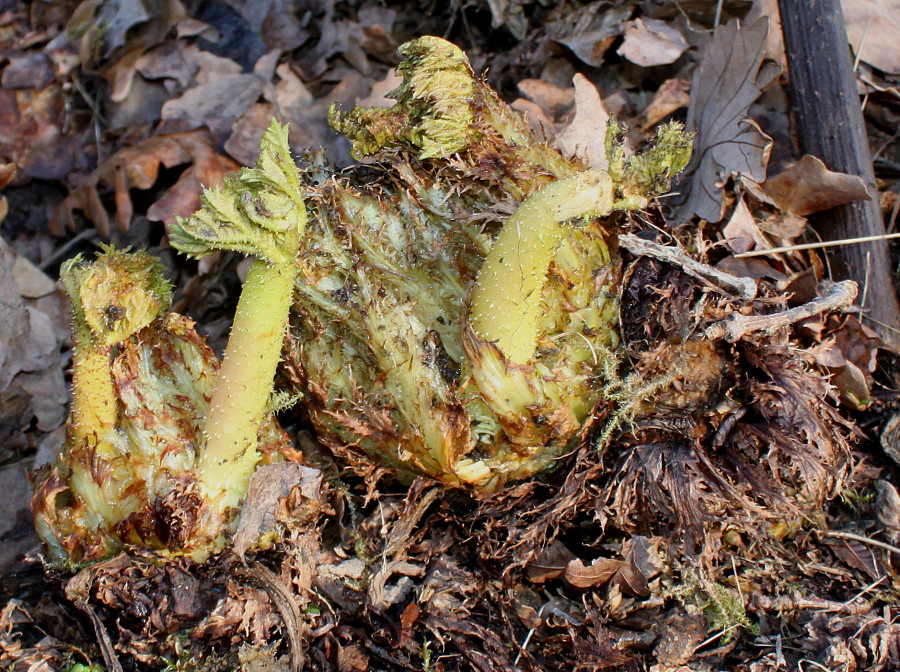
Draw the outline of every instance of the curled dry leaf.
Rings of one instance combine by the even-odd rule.
[[[763,64],[768,26],[767,19],[762,19],[744,29],[736,19],[716,28],[712,41],[707,45],[693,79],[691,101],[686,124],[689,131],[697,131],[693,155],[681,188],[690,194],[679,213],[686,219],[695,214],[711,222],[719,222],[723,213],[723,185],[733,173],[747,175],[757,182],[764,181],[771,140],[747,115],[748,109],[761,93],[781,72],[780,66],[771,62]]]
[[[877,494],[877,498],[873,504],[874,513],[878,524],[894,535],[900,534],[900,495],[895,486],[888,481],[884,480],[876,480],[874,486]]]
[[[792,241],[802,235],[806,229],[807,225],[807,221],[804,217],[787,213],[776,213],[757,223],[759,229],[784,241]]]
[[[584,160],[595,170],[606,170],[609,166],[609,159],[607,155],[605,143],[606,133],[609,118],[597,89],[586,77],[579,73],[573,77],[575,92],[575,117],[558,137],[555,144],[562,153],[569,156],[576,156]]]
[[[819,158],[806,154],[796,163],[774,177],[767,179],[763,186],[764,191],[780,209],[795,215],[804,216],[841,205],[856,200],[871,198],[863,179],[858,176],[830,171]]]
[[[60,206],[50,224],[53,235],[62,235],[65,228],[75,229],[75,210],[81,210],[85,217],[93,223],[103,237],[108,237],[110,230],[110,219],[100,192],[102,185],[114,188],[116,221],[120,230],[128,230],[133,210],[129,189],[149,190],[156,182],[161,168],[170,168],[190,164],[173,185],[147,211],[148,219],[170,223],[176,216],[189,217],[200,205],[201,186],[210,187],[220,184],[225,175],[237,170],[239,166],[234,161],[215,152],[213,139],[205,130],[171,135],[156,136],[134,146],[119,150],[80,185],[73,190]]]
[[[871,402],[872,373],[877,368],[877,349],[882,342],[876,333],[864,325],[853,315],[841,318],[832,316],[824,320],[811,320],[804,323],[804,328],[822,343],[811,349],[810,353],[819,365],[827,368],[831,374],[831,382],[839,392],[841,401],[852,409],[861,410],[867,407]]]
[[[588,588],[600,586],[612,579],[621,569],[625,565],[625,561],[608,558],[598,558],[592,561],[589,566],[585,566],[582,560],[577,558],[568,564],[565,571],[565,580],[575,588]]]
[[[884,565],[873,552],[871,547],[864,543],[855,539],[833,536],[828,536],[823,541],[839,559],[852,568],[862,571],[873,580],[883,579],[887,575]]]
[[[722,234],[725,238],[730,249],[737,253],[747,252],[758,247],[764,249],[768,246],[752,214],[742,198],[735,208],[729,221],[723,229]]]
[[[581,562],[562,542],[557,539],[548,546],[540,551],[528,564],[526,568],[526,576],[531,582],[540,583],[559,577],[565,572],[568,580],[569,568],[573,562]]]
[[[568,48],[580,60],[593,67],[599,67],[602,63],[606,51],[624,30],[624,22],[628,20],[633,10],[629,5],[611,8],[601,3],[594,3],[574,12],[565,19],[548,27],[548,31],[555,42]]]
[[[638,18],[625,24],[624,42],[616,52],[638,66],[649,67],[674,63],[688,47],[688,43],[680,32],[669,23],[661,20],[648,18]]]
[[[62,669],[69,657],[71,647],[49,635],[43,637],[35,644],[28,646],[28,641],[33,641],[29,634],[34,622],[24,603],[17,599],[11,599],[0,609],[0,665],[5,669],[24,669],[37,671]]]
[[[649,581],[664,568],[655,551],[655,542],[643,536],[635,536],[624,543],[621,554],[623,559],[597,558],[587,567],[581,559],[576,558],[567,564],[564,575],[564,580],[575,588],[590,588],[600,586],[610,581],[626,593],[641,597],[650,596]]]

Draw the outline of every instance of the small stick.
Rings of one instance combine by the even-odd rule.
[[[632,234],[625,234],[619,237],[620,245],[635,255],[652,257],[680,267],[691,276],[702,279],[713,280],[724,286],[739,292],[741,297],[747,300],[753,300],[757,294],[757,284],[752,278],[736,276],[693,259],[678,247],[663,245],[642,239]]]
[[[842,309],[852,304],[858,293],[856,282],[847,280],[837,283],[830,283],[827,294],[800,306],[770,315],[745,315],[735,312],[725,319],[710,325],[704,334],[711,339],[725,338],[728,342],[735,342],[745,335],[752,332],[768,330],[789,325],[811,316],[830,311]]]
[[[830,247],[863,243],[889,239],[900,238],[900,233],[894,233],[884,235],[868,236],[837,240],[800,244],[753,251],[734,254],[734,258],[747,258],[803,250],[825,248]]]
[[[847,539],[874,546],[887,550],[893,553],[900,554],[900,548],[890,544],[852,533],[845,532],[818,530],[819,534],[830,537]]]

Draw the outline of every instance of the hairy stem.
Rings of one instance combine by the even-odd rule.
[[[199,477],[206,498],[220,514],[240,504],[259,458],[257,447],[258,432],[266,414],[291,302],[296,259],[306,222],[306,209],[301,197],[297,170],[288,148],[287,128],[273,122],[263,137],[260,156],[255,168],[242,170],[237,176],[227,179],[223,188],[206,190],[203,197],[203,208],[187,220],[179,220],[170,233],[171,243],[183,253],[199,258],[215,250],[240,251],[255,257],[242,291],[225,356],[218,375],[205,424],[206,444],[200,456]]]
[[[294,264],[271,264],[255,258],[248,273],[237,308],[231,333],[206,420],[207,444],[200,460],[200,479],[211,498],[226,497],[221,506],[237,506],[245,494],[249,478],[259,458],[257,450],[257,433],[266,411],[278,362],[292,296],[294,277]],[[245,480],[240,474],[249,474]]]
[[[73,384],[74,390],[71,413],[71,433],[82,439],[97,433],[101,429],[110,429],[115,427],[117,419],[117,405],[112,374],[110,368],[110,359],[109,348],[99,348],[91,342],[89,332],[85,327],[75,328],[75,345],[73,353]]]
[[[550,263],[567,230],[562,223],[566,220],[589,214],[606,215],[612,210],[614,197],[612,179],[604,172],[586,171],[547,185],[525,200],[507,221],[495,240],[478,274],[472,297],[469,319],[474,331],[484,340],[494,342],[507,359],[517,364],[527,364],[535,352],[542,290],[546,281]]]

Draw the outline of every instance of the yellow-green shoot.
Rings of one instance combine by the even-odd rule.
[[[175,248],[187,255],[198,258],[219,250],[239,251],[254,257],[242,289],[225,355],[218,375],[205,424],[206,442],[199,464],[199,481],[205,498],[220,511],[240,505],[258,460],[257,436],[267,410],[285,331],[293,292],[297,253],[306,222],[306,209],[302,199],[297,170],[288,147],[287,128],[273,121],[262,140],[260,156],[256,168],[245,168],[219,188],[205,190],[202,198],[203,208],[186,220],[180,219],[170,232],[170,241]]]

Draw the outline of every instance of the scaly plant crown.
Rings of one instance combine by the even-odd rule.
[[[155,319],[165,313],[171,302],[171,286],[165,278],[163,269],[159,261],[144,252],[115,251],[111,246],[101,246],[103,253],[96,262],[88,263],[80,254],[64,263],[60,271],[60,280],[72,302],[74,326],[77,332],[87,330],[82,336],[98,347],[115,345],[148,325]],[[133,284],[123,284],[118,278],[133,277]]]

